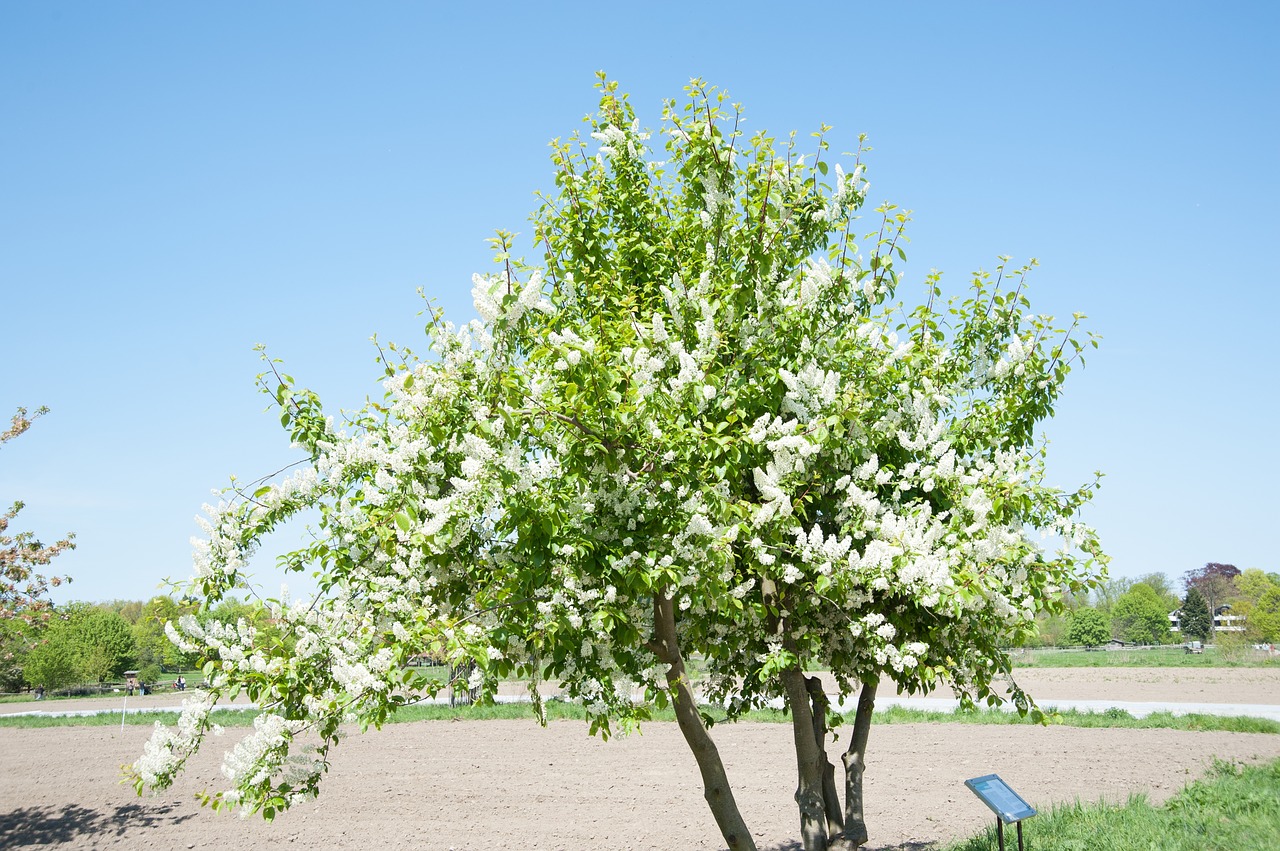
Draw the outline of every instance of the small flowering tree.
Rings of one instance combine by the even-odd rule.
[[[25,505],[19,501],[0,514],[0,668],[4,669],[6,679],[16,680],[15,672],[27,650],[37,641],[40,629],[53,615],[52,604],[48,596],[49,589],[70,581],[67,577],[45,575],[43,571],[61,553],[74,548],[74,535],[69,534],[63,539],[50,544],[42,543],[33,533],[24,531],[9,533],[9,527]],[[42,407],[30,414],[26,408],[19,407],[12,416],[10,426],[0,433],[0,446],[26,432],[35,420],[47,413],[47,408]]]
[[[700,698],[726,706],[731,717],[780,696],[792,711],[804,848],[855,847],[868,838],[861,811],[864,757],[877,682],[885,676],[911,692],[952,684],[968,702],[990,699],[996,678],[1011,674],[1007,648],[1032,632],[1036,613],[1060,607],[1061,591],[1089,586],[1100,554],[1093,532],[1073,520],[1093,486],[1066,494],[1046,486],[1034,426],[1049,414],[1082,343],[1028,310],[1024,269],[977,275],[965,297],[945,300],[936,273],[925,279],[925,303],[909,309],[895,301],[907,214],[885,205],[861,247],[856,219],[869,191],[860,154],[843,163],[830,156],[824,126],[809,151],[739,130],[740,109],[698,81],[664,110],[665,161],[655,161],[625,97],[602,78],[602,104],[588,135],[554,143],[556,187],[533,219],[542,262],[534,268],[512,256],[511,234],[494,239],[501,272],[473,281],[478,320],[455,328],[433,309],[426,360],[397,347],[383,354],[386,395],[337,427],[316,398],[271,364],[261,381],[311,463],[286,479],[238,489],[209,512],[191,589],[209,605],[245,587],[244,560],[263,535],[302,509],[319,509],[320,533],[312,545],[285,558],[291,570],[317,569],[322,591],[314,601],[272,601],[275,635],[184,617],[169,632],[185,651],[206,653],[211,690],[187,708],[176,730],[159,727],[134,769],[137,787],[165,787],[205,735],[213,699],[245,691],[265,708],[256,730],[226,758],[231,787],[210,800],[273,814],[316,791],[343,718],[378,726],[397,708],[439,688],[406,663],[424,650],[475,664],[470,684],[490,694],[503,677],[527,677],[535,711],[540,711],[539,681],[553,679],[585,707],[592,732],[607,736],[671,705],[702,774],[707,801],[730,849],[754,848],[686,670],[691,654],[706,661]],[[847,750],[843,804],[824,745],[840,718],[810,670],[828,668],[842,698],[860,695]],[[1048,556],[1033,540],[1039,530],[1066,541],[1064,551]],[[1011,697],[1024,712],[1035,708],[1015,684]]]

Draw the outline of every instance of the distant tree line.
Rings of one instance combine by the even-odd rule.
[[[155,682],[165,674],[197,668],[203,660],[180,651],[166,636],[165,623],[191,613],[201,622],[217,621],[231,625],[243,620],[258,628],[270,628],[266,608],[232,598],[205,612],[164,594],[145,601],[119,600],[95,604],[78,602],[52,608],[49,617],[29,622],[18,619],[0,620],[0,643],[4,648],[4,665],[0,667],[0,692],[15,692],[40,686],[51,692],[75,687],[119,680],[126,670],[137,670],[143,682]]]
[[[1214,614],[1241,616],[1245,640],[1257,643],[1280,643],[1280,573],[1253,568],[1242,571],[1230,564],[1212,562],[1182,575],[1182,596],[1177,595],[1174,582],[1165,573],[1151,573],[1136,579],[1124,577],[1109,580],[1086,597],[1068,597],[1068,612],[1062,616],[1041,618],[1038,622],[1038,644],[1045,646],[1098,646],[1116,638],[1132,644],[1163,644],[1189,640],[1210,640],[1213,636]],[[1169,614],[1179,612],[1179,633],[1171,632]]]

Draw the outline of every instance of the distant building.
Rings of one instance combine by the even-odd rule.
[[[1217,607],[1213,619],[1213,631],[1218,632],[1245,632],[1246,617],[1227,614],[1231,608],[1230,604]],[[1175,633],[1180,632],[1180,621],[1181,609],[1169,613],[1170,630]]]

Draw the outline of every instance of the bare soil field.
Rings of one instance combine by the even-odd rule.
[[[578,722],[556,722],[543,730],[531,721],[403,723],[345,740],[337,749],[320,798],[283,814],[270,824],[200,808],[194,793],[219,788],[221,755],[244,731],[229,729],[223,740],[211,739],[177,786],[159,797],[138,799],[120,780],[120,766],[136,759],[150,731],[143,727],[0,729],[0,848],[291,849],[368,848],[471,849],[718,849],[724,847],[702,799],[696,767],[674,724],[646,724],[642,734],[600,743]],[[1037,807],[1079,799],[1120,801],[1140,791],[1159,801],[1202,774],[1215,758],[1248,762],[1280,757],[1280,736],[1150,730],[996,727],[938,724],[873,728],[866,781],[872,849],[925,849],[984,827],[992,820],[986,808],[962,785],[965,778],[997,772]],[[745,722],[714,729],[741,807],[762,851],[795,851],[799,820],[791,797],[796,781],[789,727]],[[1029,672],[1072,687],[1060,694],[1036,690],[1037,698],[1096,696],[1121,700],[1176,699],[1195,701],[1280,703],[1280,678],[1268,669],[1045,669]],[[1152,687],[1178,688],[1177,696],[1150,697]]]

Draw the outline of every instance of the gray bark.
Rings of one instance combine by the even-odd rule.
[[[865,769],[865,757],[877,687],[876,682],[864,683],[859,694],[858,703],[850,743],[842,758],[845,769],[845,801],[844,830],[839,842],[833,847],[842,851],[859,847],[869,840],[863,811],[863,776]]]
[[[780,675],[785,687],[792,716],[792,725],[798,772],[798,785],[795,798],[799,808],[801,827],[801,837],[804,851],[828,851],[827,813],[824,796],[822,763],[825,756],[814,736],[814,722],[804,675],[797,663],[793,668],[782,671]]]
[[[704,796],[730,851],[756,851],[756,845],[741,816],[728,781],[719,753],[702,720],[678,645],[672,598],[660,594],[654,594],[654,639],[649,645],[659,660],[671,666],[666,675],[679,727],[697,763],[704,785]]]
[[[844,816],[835,781],[835,770],[826,753],[826,736],[828,731],[826,717],[829,702],[823,690],[821,678],[814,676],[805,678],[805,684],[810,698],[813,720],[813,729],[821,763],[823,796],[827,822],[828,835],[832,837],[837,836],[843,831]]]
[[[810,704],[810,696],[805,676],[798,660],[789,668],[781,671],[779,675],[785,690],[792,717],[793,739],[797,762],[798,784],[795,797],[799,810],[802,842],[804,851],[827,851],[829,839],[823,779],[823,765],[825,753]],[[764,577],[761,586],[771,631],[781,639],[784,648],[794,653],[794,643],[790,640],[785,622],[779,613],[784,609],[778,586],[772,578]]]

